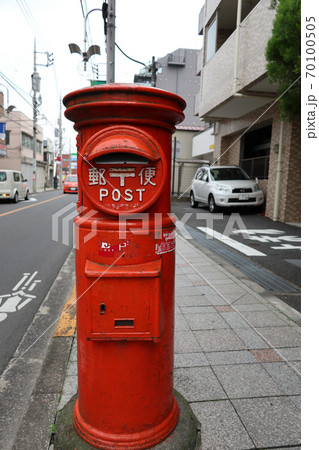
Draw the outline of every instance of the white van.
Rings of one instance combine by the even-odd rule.
[[[20,171],[10,170],[6,170],[0,169],[0,199],[10,199],[17,203],[20,198],[24,198],[24,199],[28,200],[29,196],[29,191],[28,186],[25,179]]]

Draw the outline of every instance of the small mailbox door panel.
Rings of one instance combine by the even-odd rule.
[[[86,260],[85,275],[92,280],[91,286],[87,291],[87,299],[91,313],[87,333],[87,339],[118,340],[150,340],[159,341],[160,335],[161,276],[161,259],[147,263],[127,266],[107,266]]]

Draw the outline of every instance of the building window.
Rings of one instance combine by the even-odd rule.
[[[23,132],[22,133],[22,147],[32,150],[33,150],[33,137],[32,137],[27,134]],[[42,153],[42,143],[39,141],[37,141],[36,144],[36,152],[40,154]]]
[[[24,147],[32,150],[33,148],[33,138],[25,133],[23,131],[22,133],[22,147]]]
[[[215,54],[216,50],[216,45],[217,25],[217,16],[215,16],[213,20],[209,26],[208,27],[206,33],[206,49],[205,62],[207,63],[214,54]]]
[[[41,154],[42,152],[42,146],[41,142],[37,141],[36,144],[36,149],[37,153]]]
[[[10,133],[12,132],[7,130],[6,133],[6,145],[10,145]]]
[[[272,125],[270,125],[244,134],[241,143],[242,148],[241,155],[241,166],[251,178],[268,179],[269,161]]]

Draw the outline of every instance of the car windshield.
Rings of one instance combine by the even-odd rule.
[[[66,179],[67,182],[77,182],[77,176],[68,176]]]
[[[240,168],[211,168],[211,174],[213,178],[215,181],[236,180],[248,180],[250,179],[248,175]]]

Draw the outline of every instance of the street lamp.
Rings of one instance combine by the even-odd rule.
[[[91,45],[88,50],[86,50],[87,44],[87,36],[86,25],[88,16],[91,12],[96,11],[103,11],[100,9],[95,8],[89,11],[86,15],[84,21],[84,51],[82,52],[80,48],[77,44],[73,43],[69,43],[69,47],[71,54],[76,53],[80,54],[83,58],[84,66],[84,71],[86,71],[86,63],[89,61],[90,57],[96,54],[100,55],[100,47],[97,45]]]

